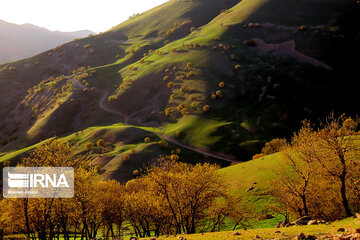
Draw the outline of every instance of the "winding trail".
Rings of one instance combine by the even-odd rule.
[[[164,138],[167,141],[179,146],[210,157],[220,160],[232,163],[238,163],[242,161],[240,161],[223,156],[220,156],[220,154],[225,155],[221,153],[219,153],[211,152],[194,147],[191,146],[181,142],[175,139],[160,132],[153,131],[153,133]],[[99,107],[105,111],[109,112],[110,113],[116,114],[124,118],[124,125],[128,125],[129,120],[130,116],[123,113],[106,105],[106,103],[109,93],[108,91],[102,91],[96,90],[100,93],[102,93],[102,96],[99,102]],[[74,84],[76,86],[82,89],[86,88],[87,87],[80,82],[73,79],[69,78]]]
[[[105,103],[107,99],[109,94],[108,91],[102,91],[103,95],[100,100],[99,103],[99,107],[105,111],[116,114],[123,117],[124,119],[124,124],[128,125],[129,117],[128,115],[121,113],[121,112],[114,109],[106,105]]]

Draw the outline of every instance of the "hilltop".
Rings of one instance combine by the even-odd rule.
[[[94,32],[86,30],[82,30],[73,32],[68,32],[52,31],[30,24],[21,24],[21,25],[10,23],[0,20],[0,64],[21,59],[30,57],[57,46],[64,43],[71,41],[76,38],[80,38],[87,37],[91,34],[95,34]]]

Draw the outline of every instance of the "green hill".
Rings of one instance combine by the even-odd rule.
[[[160,155],[180,147],[189,161],[218,161],[225,166],[232,161],[246,161],[263,146],[264,142],[275,137],[289,137],[304,118],[317,119],[327,115],[332,110],[349,114],[358,113],[359,109],[355,106],[358,82],[352,77],[356,75],[356,57],[359,50],[358,26],[353,24],[359,20],[359,5],[354,1],[326,0],[258,0],[228,1],[202,0],[184,1],[172,0],[147,12],[136,16],[104,33],[73,41],[33,57],[0,66],[0,126],[1,160],[9,159],[15,161],[35,144],[55,136],[65,137],[77,144],[81,153],[87,141],[95,143],[98,138],[110,136],[112,149],[99,160],[100,152],[93,152],[94,163],[103,166],[105,176],[118,179],[130,179],[135,169]],[[149,135],[154,141],[166,140],[171,143],[168,149],[159,149],[157,145],[144,144],[143,138]],[[136,153],[133,157],[134,161],[122,162],[122,156],[133,149]],[[265,177],[259,180],[259,187],[265,181]],[[242,188],[248,188],[252,179]]]

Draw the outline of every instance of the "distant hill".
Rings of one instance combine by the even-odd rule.
[[[19,25],[10,23],[0,20],[0,63],[3,63],[30,57],[37,54],[77,38],[87,37],[89,34],[93,34],[93,32],[86,30],[79,31],[73,32],[67,32],[53,31],[30,24],[25,24]]]

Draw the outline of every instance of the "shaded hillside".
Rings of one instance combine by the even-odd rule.
[[[96,126],[107,126],[118,123],[129,124],[136,127],[147,127],[161,139],[171,140],[173,145],[169,149],[184,146],[204,152],[236,161],[248,159],[261,148],[265,141],[275,137],[289,137],[304,118],[317,119],[327,115],[331,111],[357,114],[360,108],[353,103],[357,101],[356,63],[351,59],[356,59],[359,51],[359,28],[350,24],[359,20],[359,5],[354,1],[326,0],[261,0],[225,1],[205,0],[183,1],[173,0],[129,20],[104,33],[68,43],[31,58],[0,66],[0,102],[3,108],[0,112],[0,134],[3,154],[18,150],[53,136],[70,136],[76,132]],[[118,156],[123,150],[105,154],[110,171],[131,175],[134,166],[127,168]],[[145,162],[169,150],[143,149],[140,141],[132,143],[131,149],[149,153],[141,162]],[[120,138],[111,143],[120,147],[126,144]],[[134,136],[144,137],[143,132],[131,131]],[[96,142],[95,137],[86,140]]]
[[[50,31],[44,28],[42,28],[29,24],[25,24],[19,25],[10,23],[0,20],[0,63],[3,63],[25,58],[27,58],[72,40],[75,38],[79,38],[86,37],[90,34],[94,34],[93,32],[85,30],[82,31],[70,32]]]

